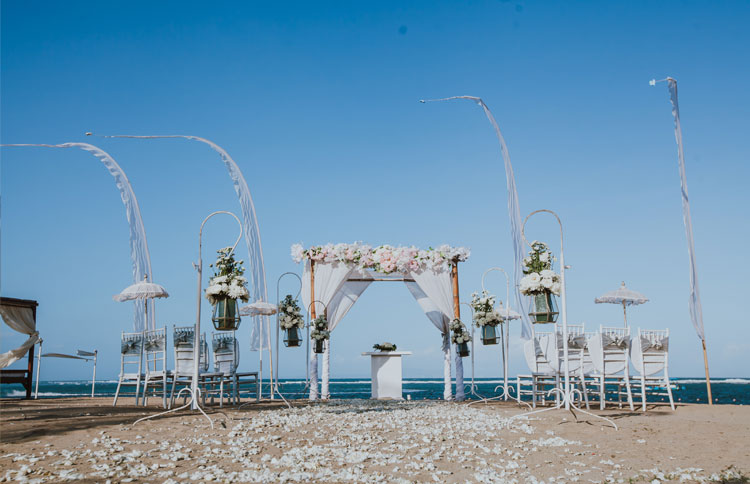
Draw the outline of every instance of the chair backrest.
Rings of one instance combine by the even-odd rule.
[[[144,337],[146,373],[161,373],[166,372],[167,368],[166,360],[167,350],[166,326],[160,329],[145,331]]]
[[[140,374],[142,368],[142,364],[144,344],[144,336],[142,332],[132,333],[128,333],[122,332],[121,337],[121,373],[136,373]],[[126,371],[126,367],[130,367],[130,371]]]
[[[638,373],[646,376],[655,374],[667,368],[668,360],[669,330],[643,330],[639,328],[637,340],[633,340],[633,346],[631,353],[633,361],[633,365]]]
[[[212,346],[214,357],[214,371],[229,375],[236,373],[239,360],[239,347],[238,342],[233,332],[212,333]]]
[[[630,328],[600,326],[600,331],[599,335],[601,343],[602,360],[605,374],[615,374],[620,372],[628,367],[629,359],[630,337]]]
[[[194,326],[174,326],[173,333],[173,340],[175,359],[175,372],[182,375],[193,373],[193,364],[194,355],[193,351],[195,338]],[[206,334],[202,332],[200,340],[200,352],[199,369],[202,371],[208,371],[208,361],[207,357],[208,347],[206,341]]]
[[[530,370],[534,373],[552,373],[557,371],[557,361],[556,363],[557,353],[555,347],[555,332],[541,332],[532,327],[532,339],[527,342],[524,347],[524,352],[526,360]]]
[[[567,324],[567,337],[569,371],[575,371],[580,370],[584,355],[584,350],[586,346],[586,341],[583,324]],[[556,337],[557,357],[559,361],[559,367],[560,371],[564,371],[564,351],[563,342],[562,325],[556,323],[555,333]]]

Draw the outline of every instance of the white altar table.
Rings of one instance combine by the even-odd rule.
[[[402,364],[401,357],[404,355],[411,355],[411,352],[399,351],[380,351],[376,352],[365,352],[361,355],[371,357],[371,399],[395,399],[399,400],[403,399],[402,392]]]

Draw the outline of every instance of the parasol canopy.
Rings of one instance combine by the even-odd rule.
[[[120,293],[114,296],[113,299],[118,302],[123,302],[138,299],[167,298],[169,295],[165,288],[159,285],[145,280],[134,284],[126,288]]]
[[[43,357],[52,357],[61,358],[76,359],[80,359],[88,361],[88,358],[86,358],[78,356],[70,355],[58,353],[47,353],[40,355]]]
[[[617,304],[622,304],[623,308],[625,327],[628,326],[627,321],[626,306],[637,305],[643,304],[649,301],[647,297],[641,293],[628,289],[623,281],[618,289],[613,291],[608,292],[601,296],[596,298],[594,302],[598,304],[604,303]]]
[[[240,315],[245,316],[273,315],[277,313],[278,309],[276,305],[262,301],[263,300],[259,300],[245,306],[240,309]]]
[[[498,306],[497,311],[504,319],[509,320],[513,320],[520,319],[521,315],[515,311],[511,309],[505,309],[503,306],[502,301],[500,301]]]

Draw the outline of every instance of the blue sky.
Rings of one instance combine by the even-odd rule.
[[[497,141],[480,108],[468,102],[418,104],[418,99],[467,94],[482,97],[494,112],[506,139],[515,169],[522,215],[543,207],[557,211],[565,226],[569,319],[593,330],[600,324],[621,323],[618,307],[593,304],[593,298],[625,281],[652,301],[631,311],[632,327],[672,329],[670,372],[678,377],[703,375],[701,347],[689,321],[687,260],[672,121],[666,86],[648,87],[649,78],[678,78],[693,223],[711,369],[716,376],[746,376],[750,331],[742,316],[748,282],[743,270],[750,262],[744,242],[748,237],[747,89],[750,6],[747,2],[372,2],[311,3],[307,2],[77,2],[2,2],[0,137],[3,143],[91,142],[113,155],[129,176],[143,212],[155,279],[173,296],[158,303],[159,326],[194,321],[197,235],[201,220],[214,209],[240,211],[230,181],[216,154],[201,144],[178,140],[142,141],[85,138],[86,130],[104,134],[189,134],[212,139],[237,160],[252,190],[261,229],[271,300],[279,273],[301,270],[288,256],[291,243],[363,242],[427,246],[445,243],[472,247],[472,258],[460,268],[462,300],[468,300],[488,266],[512,267],[504,174]],[[132,305],[112,302],[111,296],[131,283],[127,222],[112,178],[93,156],[79,150],[2,148],[1,292],[5,296],[37,299],[45,352],[99,348],[102,378],[115,377],[119,363],[119,332],[132,328]],[[376,342],[391,341],[416,354],[405,361],[405,376],[441,376],[440,337],[401,284],[372,285],[333,334],[332,377],[368,376],[369,362],[359,354]],[[204,261],[233,240],[236,228],[218,218],[205,233]],[[476,348],[477,376],[500,375],[498,346]],[[86,378],[90,369],[74,361],[45,366],[43,379]],[[541,217],[529,223],[530,236],[557,246],[556,226]],[[283,351],[281,377],[304,375],[302,350]],[[511,373],[525,370],[514,326]],[[22,338],[1,327],[2,352],[16,346]],[[503,299],[505,281],[493,274],[486,282]],[[244,350],[241,367],[257,368],[257,354]],[[247,341],[250,329],[245,323],[239,335]]]

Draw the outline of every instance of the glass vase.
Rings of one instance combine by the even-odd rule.
[[[221,331],[233,331],[239,328],[240,318],[237,301],[237,299],[225,298],[217,301],[215,305],[212,317],[212,321],[216,330]]]
[[[314,340],[314,352],[318,354],[320,354],[324,353],[324,341],[326,340],[316,340],[318,339]]]
[[[498,337],[497,333],[496,326],[490,325],[485,325],[481,327],[482,333],[482,343],[485,345],[493,345],[498,344]]]
[[[286,347],[297,347],[301,346],[301,340],[299,328],[295,326],[285,330],[285,336],[283,341]]]
[[[468,344],[467,342],[463,342],[456,345],[456,350],[459,356],[462,357],[468,357],[470,353],[469,350]]]
[[[555,323],[559,314],[558,311],[555,296],[549,292],[545,292],[540,294],[531,295],[531,302],[530,307],[531,311],[529,314],[532,323],[537,324]]]

